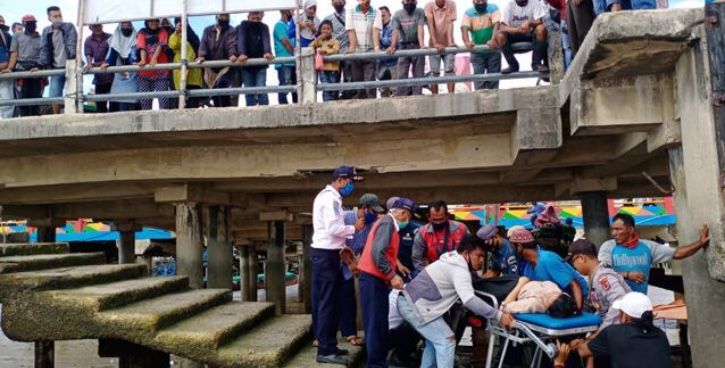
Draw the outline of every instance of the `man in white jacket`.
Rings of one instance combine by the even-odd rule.
[[[471,272],[480,270],[484,262],[485,242],[472,236],[467,236],[461,242],[457,250],[443,254],[439,259],[425,268],[414,280],[407,284],[404,291],[398,299],[397,306],[401,316],[426,339],[426,343],[421,365],[423,367],[453,368],[454,364],[456,341],[454,333],[442,317],[459,298],[468,310],[487,319],[496,319],[503,327],[510,328],[514,321],[511,315],[497,310],[476,296],[472,285]]]

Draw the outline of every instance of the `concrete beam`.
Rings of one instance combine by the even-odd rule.
[[[557,149],[561,147],[563,143],[561,118],[559,109],[554,107],[548,108],[522,109],[517,112],[516,122],[513,127],[511,133],[511,143],[512,155],[514,158],[514,166],[529,166],[551,161],[556,155]]]
[[[156,189],[154,193],[154,201],[162,203],[170,203],[189,202],[202,203],[212,205],[230,205],[230,194],[212,190],[204,185],[184,183],[179,185],[167,186]]]
[[[53,204],[79,202],[100,201],[126,199],[148,198],[153,197],[154,183],[98,183],[90,185],[79,184],[70,186],[48,186],[33,188],[5,188],[0,191],[0,202],[7,205],[14,204]]]
[[[272,221],[293,222],[295,217],[293,213],[289,213],[288,211],[284,210],[268,212],[261,212],[259,215],[259,221],[266,222]]]

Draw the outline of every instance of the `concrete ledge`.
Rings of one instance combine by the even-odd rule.
[[[14,272],[34,271],[38,270],[87,265],[95,265],[104,264],[106,261],[104,253],[77,253],[75,254],[58,254],[40,255],[14,256],[4,257],[0,258],[0,263],[9,263],[15,265]]]
[[[66,243],[30,243],[26,244],[0,244],[0,257],[47,254],[60,254],[69,253],[69,245]]]

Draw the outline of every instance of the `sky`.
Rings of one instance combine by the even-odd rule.
[[[65,21],[76,23],[79,0],[35,0],[29,1],[7,0],[0,0],[0,15],[4,16],[7,26],[15,22],[19,22],[23,15],[28,14],[34,15],[38,21],[38,30],[50,24],[46,15],[46,7],[56,5],[61,8]],[[471,0],[457,0],[458,19],[454,29],[457,44],[462,45],[460,30],[460,22],[464,13],[472,4]],[[213,23],[215,19],[211,16],[204,16],[200,17],[190,17],[190,24],[200,36],[204,27]],[[670,7],[686,8],[691,7],[700,7],[704,5],[704,0],[669,0]],[[501,82],[501,88],[508,88],[528,86],[533,86],[536,82],[534,78],[526,80],[507,80]],[[317,0],[318,15],[321,19],[334,12],[330,0]],[[387,6],[394,12],[402,8],[401,0],[371,0],[374,7]],[[264,22],[271,27],[279,20],[279,12],[273,11],[265,14]],[[523,70],[530,70],[530,66],[526,67],[530,62],[530,54],[517,55]],[[233,14],[232,19],[232,24],[236,25],[246,18],[246,14]],[[277,84],[276,74],[271,67],[268,76],[268,85]],[[112,34],[116,25],[105,25],[105,31]],[[492,3],[502,6],[508,0],[488,0]],[[86,76],[86,91],[91,88],[90,81],[92,76]],[[422,7],[431,0],[418,0],[418,6]],[[357,0],[347,0],[347,7],[357,4]],[[84,34],[89,33],[86,28]],[[502,67],[506,66],[504,60]]]

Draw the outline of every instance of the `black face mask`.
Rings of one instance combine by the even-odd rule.
[[[130,37],[132,35],[133,31],[133,29],[121,28],[121,32],[124,37]]]
[[[217,20],[217,25],[223,28],[225,28],[229,27],[230,23],[230,20]]]
[[[445,229],[448,225],[448,220],[437,223],[436,222],[432,223],[432,226],[435,231],[440,231]]]
[[[484,4],[474,4],[475,9],[479,14],[483,14],[487,13],[487,3],[482,3]]]
[[[516,0],[516,4],[520,7],[524,7],[528,4],[528,0]]]
[[[417,6],[416,2],[411,4],[403,4],[404,9],[405,9],[408,14],[412,14],[415,10]]]
[[[8,26],[3,24],[4,25],[0,25],[0,30],[7,32],[9,29],[9,27]]]
[[[339,13],[343,13],[345,8],[345,5],[339,4],[334,5],[334,7],[335,11],[339,14]]]
[[[27,34],[31,34],[35,33],[37,25],[36,22],[28,22],[24,24],[25,33]]]

